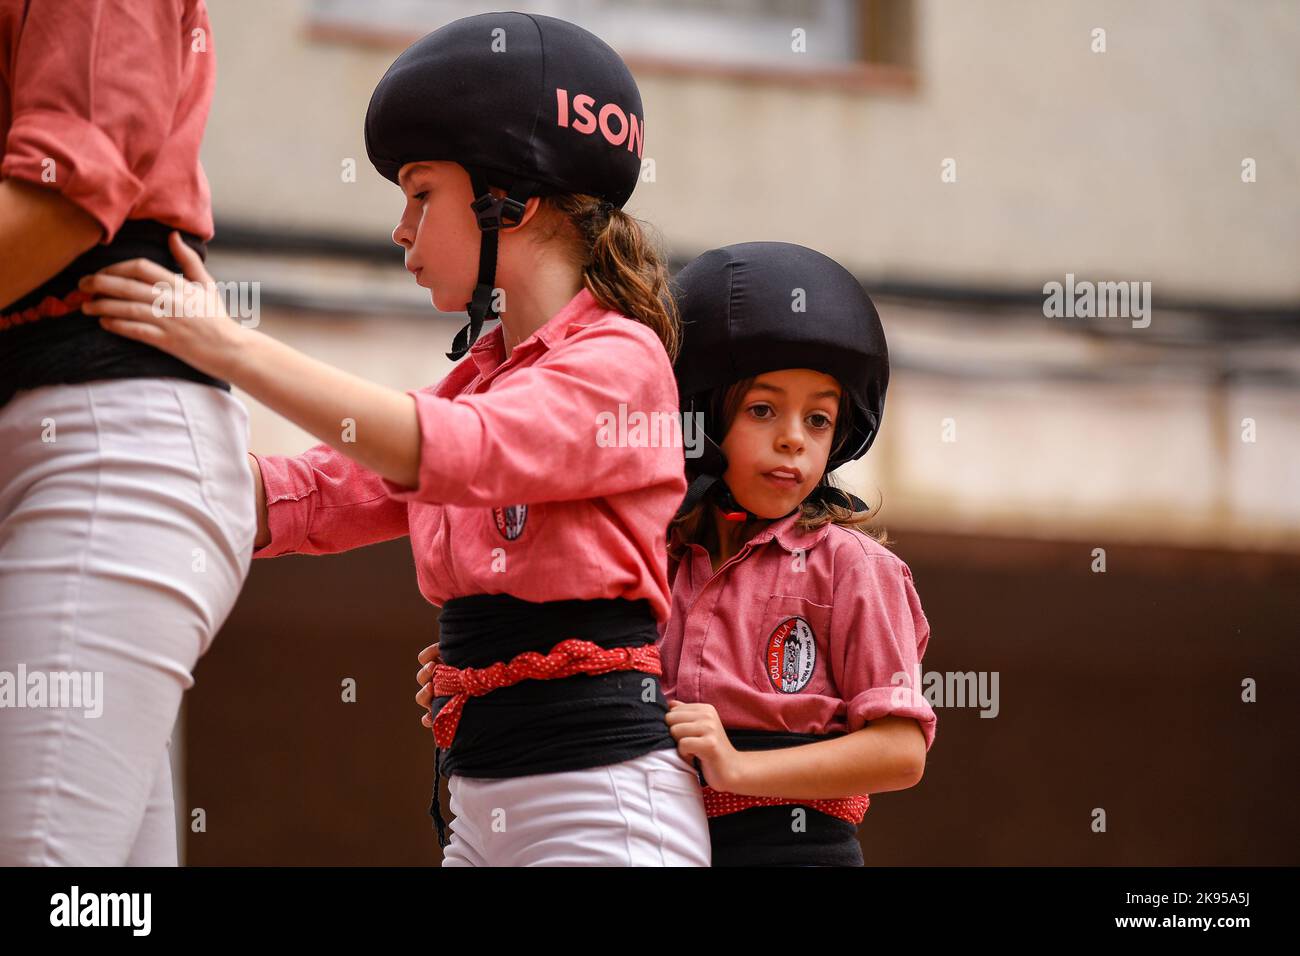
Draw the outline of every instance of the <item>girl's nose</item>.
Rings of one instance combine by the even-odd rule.
[[[802,433],[797,423],[789,423],[781,431],[778,437],[778,447],[782,450],[796,450],[803,447],[803,440]]]
[[[393,241],[404,248],[409,248],[410,242],[409,233],[403,220],[394,229],[392,235]]]

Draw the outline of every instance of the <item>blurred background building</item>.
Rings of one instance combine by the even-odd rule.
[[[570,19],[598,33],[627,58],[643,90],[648,168],[627,210],[657,226],[675,268],[707,248],[760,238],[805,243],[855,271],[881,308],[893,369],[882,434],[865,460],[836,474],[872,503],[914,574],[933,632],[922,669],[960,687],[962,675],[997,675],[997,716],[974,700],[945,697],[924,780],[913,790],[875,796],[861,832],[868,864],[1224,864],[1297,862],[1295,732],[1300,565],[1300,9],[1293,2],[938,0],[557,0],[514,7]],[[330,557],[255,562],[245,593],[197,673],[178,732],[179,807],[205,810],[206,831],[184,833],[187,863],[437,863],[439,850],[426,812],[433,748],[413,700],[416,653],[435,638],[437,611],[418,594],[407,540]],[[208,267],[218,279],[261,282],[260,329],[322,360],[403,391],[441,379],[462,315],[440,315],[411,281],[391,236],[403,199],[366,161],[361,124],[373,85],[407,43],[450,20],[499,5],[445,0],[225,0],[210,4],[219,80],[203,153],[218,222]],[[1048,316],[1045,289],[1052,283],[1150,283],[1146,318]],[[295,455],[316,440],[242,395],[252,414],[252,450]],[[357,702],[340,701],[344,679],[357,680]]]

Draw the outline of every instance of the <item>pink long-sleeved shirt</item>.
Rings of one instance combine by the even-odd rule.
[[[421,593],[437,607],[457,596],[506,593],[527,601],[612,598],[647,599],[660,622],[669,614],[665,530],[686,490],[676,387],[671,365],[658,337],[648,327],[602,307],[586,288],[506,357],[501,325],[486,334],[439,384],[408,392],[415,398],[421,434],[419,485],[408,490],[367,470],[323,443],[295,457],[257,456],[265,484],[271,542],[254,553],[254,558],[339,552],[409,534]],[[678,420],[675,443],[641,431],[608,427],[637,411]]]
[[[102,243],[110,242],[127,219],[153,219],[210,240],[213,234],[209,186],[198,157],[215,80],[215,51],[204,0],[0,0],[0,179],[17,179],[58,191],[97,220],[103,231]]]
[[[672,614],[660,629],[664,695],[681,701],[713,704],[725,728],[823,734],[852,732],[885,715],[909,716],[919,722],[928,752],[935,736],[937,717],[921,690],[920,664],[931,633],[908,566],[887,548],[855,531],[831,523],[809,533],[796,529],[797,513],[764,527],[714,574],[707,550],[698,544],[687,544],[687,553],[671,566]]]

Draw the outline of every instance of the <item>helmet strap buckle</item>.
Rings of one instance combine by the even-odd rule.
[[[498,197],[493,195],[488,191],[484,191],[470,205],[476,215],[478,228],[484,232],[497,230],[501,228],[516,225],[522,220],[525,210],[525,204],[510,196]]]

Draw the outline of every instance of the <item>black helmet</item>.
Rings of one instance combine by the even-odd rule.
[[[707,251],[687,265],[675,276],[676,298],[682,322],[682,344],[675,366],[682,414],[700,414],[704,423],[704,454],[685,463],[691,483],[679,513],[687,513],[716,483],[725,510],[738,519],[754,516],[736,504],[721,478],[728,465],[720,447],[723,423],[713,420],[710,400],[715,392],[749,376],[786,368],[810,368],[836,377],[854,406],[853,426],[827,462],[826,473],[863,456],[874,441],[881,424],[889,373],[886,339],[875,305],[855,278],[834,260],[807,247],[781,242],[749,242]],[[822,483],[812,494],[858,510],[869,510],[864,502]]]
[[[503,12],[458,19],[415,42],[397,58],[374,89],[366,115],[364,132],[368,157],[381,175],[396,183],[400,168],[408,162],[446,160],[466,167],[476,196],[473,205],[482,231],[478,283],[467,309],[471,321],[457,336],[449,358],[459,359],[477,338],[484,320],[497,317],[491,309],[499,228],[519,222],[528,197],[570,192],[591,194],[620,209],[630,197],[640,173],[644,134],[641,98],[636,83],[620,57],[598,37],[569,22],[544,15]],[[492,197],[489,186],[506,190],[506,198]]]

